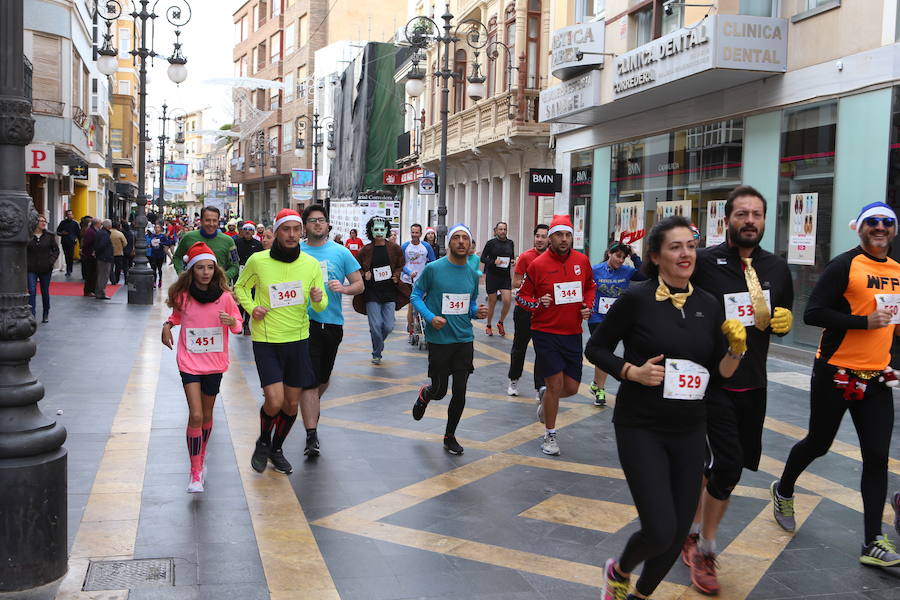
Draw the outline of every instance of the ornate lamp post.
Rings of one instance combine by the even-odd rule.
[[[314,200],[318,202],[318,170],[320,149],[325,144],[320,133],[322,128],[326,129],[327,139],[326,151],[329,159],[333,159],[337,153],[334,143],[334,117],[326,117],[320,120],[320,116],[316,110],[311,118],[307,115],[300,115],[295,119],[296,141],[294,155],[300,159],[306,156],[306,144],[303,136],[306,129],[310,125],[313,132],[311,145],[313,149],[313,176]]]
[[[147,224],[146,207],[148,196],[146,192],[146,138],[141,134],[139,145],[138,182],[139,194],[137,213],[134,223],[136,231],[135,242],[135,262],[128,275],[128,304],[153,304],[153,274],[148,265],[144,232]],[[147,80],[146,59],[160,56],[153,50],[153,33],[148,43],[147,28],[148,22],[154,25],[153,30],[155,34],[156,7],[161,0],[157,0],[151,4],[151,0],[130,0],[135,33],[140,29],[140,45],[129,52],[139,67],[139,132],[146,131],[147,96]],[[173,0],[173,4],[166,9],[165,16],[168,22],[176,28],[172,55],[167,58],[169,65],[167,73],[171,81],[179,85],[187,78],[186,59],[181,50],[180,29],[190,21],[192,13],[189,3],[185,0]],[[107,29],[102,47],[98,51],[98,69],[107,76],[113,75],[118,69],[118,50],[112,46],[111,24],[122,15],[124,0],[105,0],[105,11],[98,10],[98,16],[106,22]],[[136,41],[139,35],[132,35]],[[164,170],[162,163],[159,169]]]
[[[438,222],[436,231],[437,237],[438,255],[442,254],[445,248],[447,204],[446,193],[447,167],[447,144],[449,108],[449,79],[465,76],[450,69],[451,45],[463,41],[475,51],[471,74],[467,78],[466,94],[475,101],[485,97],[485,77],[481,74],[478,59],[479,53],[488,43],[488,30],[484,24],[474,19],[464,19],[454,27],[452,23],[453,17],[448,3],[441,18],[443,26],[428,17],[422,16],[411,19],[405,27],[405,37],[414,50],[412,57],[413,67],[407,76],[406,93],[412,97],[419,97],[424,91],[425,72],[418,66],[425,51],[434,45],[438,46],[441,68],[433,74],[441,80],[441,101],[440,105],[441,137],[438,189]]]
[[[165,152],[166,142],[170,139],[166,134],[166,126],[168,121],[174,120],[178,126],[178,131],[175,137],[175,150],[181,152],[184,148],[184,142],[183,123],[187,113],[181,109],[173,109],[182,113],[173,117],[167,116],[168,106],[164,103],[162,106],[162,116],[158,117],[161,122],[161,133],[158,137],[160,158],[159,159],[160,170],[159,193],[157,201],[159,214],[161,218],[164,214],[165,200],[165,171],[166,159]]]
[[[31,116],[31,100],[26,90],[24,62],[24,12],[22,0],[0,1],[0,390],[0,560],[0,598],[52,599],[67,568],[67,452],[62,446],[66,438],[65,429],[43,414],[37,404],[44,397],[44,388],[30,372],[29,361],[37,349],[31,337],[37,328],[26,295],[26,244],[38,217],[25,188],[25,147],[34,137],[34,122]]]
[[[276,170],[276,157],[278,153],[278,141],[276,138],[268,139],[264,130],[260,129],[252,134],[253,138],[250,154],[251,160],[249,170],[250,175],[256,174],[259,169],[260,181],[260,214],[268,214],[264,208],[265,204],[265,179],[267,163],[271,174],[275,174]]]

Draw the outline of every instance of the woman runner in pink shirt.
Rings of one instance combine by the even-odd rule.
[[[186,434],[191,470],[188,492],[203,492],[206,448],[212,428],[214,403],[219,392],[222,375],[228,368],[228,330],[235,334],[242,333],[242,319],[228,285],[225,273],[217,264],[215,255],[205,243],[197,242],[191,246],[184,258],[185,269],[168,290],[167,305],[173,309],[162,330],[162,343],[171,349],[173,345],[172,327],[180,326],[176,359],[181,376],[189,409],[189,416]]]

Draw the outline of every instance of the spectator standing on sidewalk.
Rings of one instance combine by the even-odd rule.
[[[44,216],[39,216],[36,227],[27,247],[27,276],[30,306],[32,314],[36,317],[36,288],[39,280],[41,289],[43,314],[42,323],[48,323],[50,304],[50,283],[53,268],[59,256],[59,248],[55,235],[46,231],[47,221]]]
[[[114,284],[118,284],[122,274],[126,268],[125,263],[125,250],[128,244],[127,239],[123,232],[119,230],[115,225],[110,229],[109,233],[113,251],[113,268],[110,282]]]
[[[126,244],[124,252],[124,275],[125,281],[127,284],[128,276],[128,272],[133,265],[135,250],[135,235],[133,230],[127,221],[123,219],[120,224],[120,230],[126,238]]]
[[[83,292],[83,296],[90,296],[94,295],[96,283],[96,260],[94,254],[94,248],[97,230],[101,220],[90,217],[86,217],[81,221],[85,224],[81,234],[81,258],[82,276],[84,281]]]
[[[81,229],[78,223],[72,218],[73,214],[71,210],[66,210],[64,219],[58,224],[56,233],[62,246],[66,264],[66,277],[70,277],[72,273],[74,264],[74,249],[80,235]]]
[[[106,286],[109,282],[110,274],[113,262],[113,247],[110,235],[111,221],[107,219],[102,221],[102,225],[96,232],[96,238],[94,248],[94,253],[96,260],[96,273],[95,298],[106,300],[110,298],[106,295]]]

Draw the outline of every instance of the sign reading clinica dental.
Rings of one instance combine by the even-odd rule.
[[[613,85],[614,98],[620,98],[637,93],[711,69],[732,69],[773,72],[785,72],[787,52],[787,21],[782,19],[736,15],[713,15],[694,25],[677,30],[616,58]]]
[[[595,21],[563,28],[553,32],[550,62],[550,69],[554,77],[564,81],[572,77],[603,63],[605,21]],[[578,52],[582,53],[581,61],[577,57]]]

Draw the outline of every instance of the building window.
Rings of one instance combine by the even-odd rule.
[[[281,146],[280,137],[281,128],[277,125],[269,128],[268,135],[269,144],[266,152],[271,156],[278,154],[278,150]]]
[[[497,41],[498,25],[497,15],[495,15],[490,18],[488,25],[488,42],[486,47],[486,51],[492,54],[496,52],[498,57],[502,54],[506,55],[504,50],[493,43]],[[486,60],[484,66],[487,78],[486,85],[487,83],[486,92],[488,97],[492,97],[495,93],[497,64],[497,60]]]
[[[292,152],[294,143],[293,139],[294,123],[284,123],[282,126],[282,153]]]
[[[605,8],[606,0],[576,0],[575,7],[575,23],[583,23],[602,19],[605,15]]]
[[[118,86],[118,94],[123,95],[131,95],[131,82],[127,80],[120,80],[117,82]]]
[[[247,15],[243,15],[241,19],[241,41],[246,40],[249,34],[249,20]]]
[[[119,31],[118,42],[119,58],[126,59],[130,57],[131,45],[131,30],[127,28],[120,28]]]
[[[528,88],[535,89],[539,87],[539,73],[540,45],[539,40],[540,34],[541,12],[541,0],[529,0],[528,6],[527,23],[526,49],[527,79],[526,84]]]
[[[256,69],[258,71],[266,67],[266,42],[261,42],[258,47]]]
[[[308,27],[309,21],[306,15],[299,18],[298,25],[299,39],[298,37],[297,47],[300,48],[309,43],[309,29]]]
[[[672,14],[666,14],[665,10],[661,11],[661,24],[660,35],[663,36],[673,32],[683,27],[684,21],[684,6],[680,5],[671,6]]]
[[[280,15],[282,11],[281,0],[272,0],[271,5],[271,14],[273,18]]]
[[[806,0],[806,9],[809,10],[813,9],[826,4],[832,3],[835,0]]]
[[[272,88],[269,92],[269,110],[276,110],[280,108],[281,90],[277,88]],[[274,81],[278,82],[281,81],[277,79]]]
[[[240,60],[240,76],[249,76],[248,59],[247,55],[243,55]]]
[[[259,22],[259,5],[254,5],[252,9],[252,26],[254,32],[259,28],[260,23]]]
[[[33,99],[38,100],[45,100],[57,102],[61,101],[61,51],[60,38],[34,33],[33,38]]]
[[[294,52],[296,45],[296,23],[292,23],[286,27],[284,31],[284,53],[285,57],[290,56]]]
[[[273,64],[281,61],[281,38],[282,32],[278,32],[270,38],[270,63]]]
[[[258,5],[258,19],[257,28],[261,27],[265,23],[267,19],[267,2],[261,1]]]
[[[285,0],[285,8],[291,8],[296,2],[296,0]]]
[[[239,21],[234,23],[235,30],[234,35],[235,33],[235,41],[234,39],[235,44],[239,43],[243,40],[242,36],[241,27],[241,22]]]
[[[507,54],[504,65],[504,84],[507,89],[512,88],[512,83],[509,79],[510,69],[510,60],[515,62],[516,52],[515,44],[516,34],[516,26],[515,3],[513,2],[507,6],[504,16],[504,36],[506,45],[510,48],[510,53],[505,53]]]
[[[77,107],[84,109],[85,107],[81,102],[82,70],[80,57],[77,52],[73,52],[72,61],[72,105],[73,109]]]
[[[287,73],[284,78],[284,99],[286,104],[293,101],[295,92],[294,87],[294,73]]]
[[[653,6],[649,5],[630,14],[630,24],[634,32],[632,48],[638,47],[648,43],[653,40]]]
[[[739,14],[748,16],[769,17],[778,17],[778,0],[740,0],[739,7]]]
[[[466,54],[465,50],[459,49],[455,51],[453,71],[461,76],[454,78],[453,91],[454,89],[454,102],[453,111],[456,112],[462,111],[465,107],[466,69]]]

